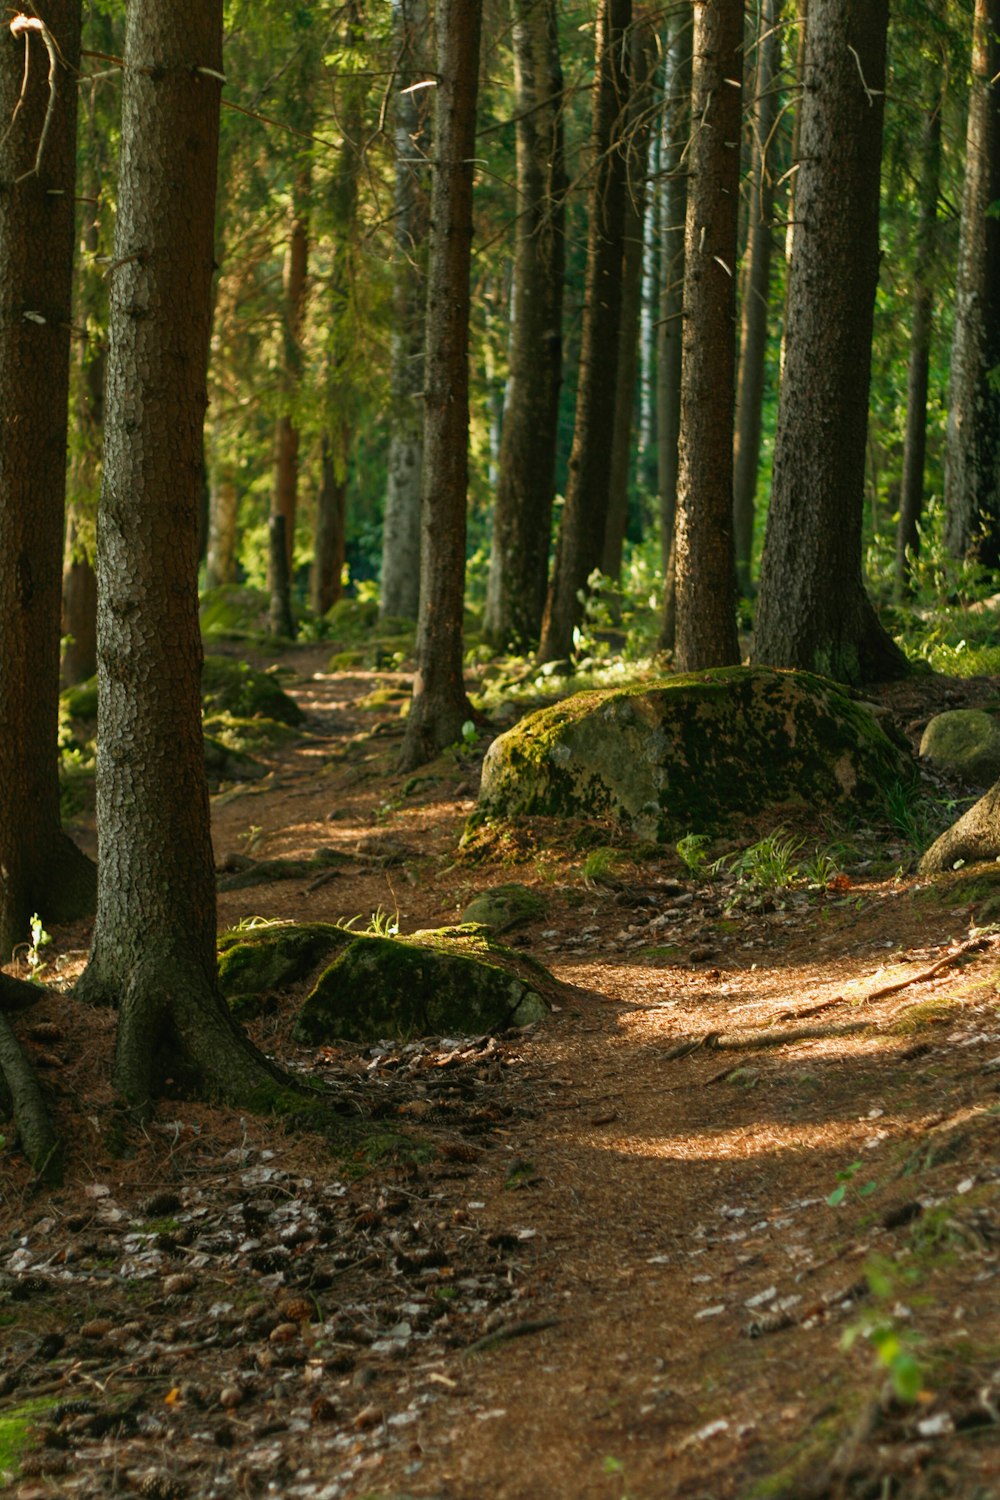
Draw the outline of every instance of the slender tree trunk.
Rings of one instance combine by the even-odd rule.
[[[62,630],[65,643],[62,650],[61,679],[64,686],[72,686],[88,680],[95,675],[97,668],[97,579],[77,518],[70,507],[66,522],[66,539],[62,585]]]
[[[663,195],[660,189],[660,172],[663,129],[661,109],[653,120],[649,148],[649,175],[651,188],[647,193],[646,219],[643,236],[642,308],[640,318],[640,380],[638,450],[639,471],[644,500],[657,493],[656,325],[659,313],[661,207]]]
[[[283,516],[288,578],[292,578],[294,562],[294,542],[297,514],[300,434],[293,406],[300,386],[303,362],[302,337],[307,295],[309,247],[309,218],[311,207],[311,165],[307,157],[297,171],[293,187],[291,215],[283,275],[283,365],[281,373],[282,393],[287,405],[276,421],[274,444],[274,482],[270,514]],[[269,588],[273,593],[280,582],[269,569]]]
[[[888,0],[810,0],[808,49],[801,119],[801,162],[796,185],[795,234],[787,300],[786,349],[775,448],[772,495],[762,565],[753,661],[815,671],[854,684],[903,673],[906,660],[882,629],[864,589],[860,566],[871,339],[879,250],[879,195]]]
[[[394,269],[394,311],[392,335],[390,429],[382,548],[380,617],[417,618],[420,576],[420,501],[423,455],[423,404],[426,283],[427,187],[429,136],[425,117],[429,90],[405,91],[425,73],[423,37],[427,22],[425,0],[393,0],[394,31],[401,88],[395,96],[395,179],[394,202],[396,258]]]
[[[607,397],[616,388],[621,309],[621,273],[627,170],[627,154],[623,127],[627,112],[628,81],[626,36],[631,17],[631,0],[602,0],[598,11],[596,71],[593,117],[593,178],[588,201],[589,223],[583,323],[574,430],[565,503],[559,531],[553,575],[546,600],[539,651],[541,662],[569,658],[591,572],[599,566],[609,497],[614,402]]]
[[[212,465],[211,475],[208,549],[206,563],[206,588],[213,588],[234,583],[236,579],[236,552],[238,505],[238,491],[235,466],[231,462],[217,458]]]
[[[621,313],[608,506],[601,564],[602,573],[617,582],[620,577],[624,542],[628,521],[628,496],[639,359],[639,339],[642,296],[647,175],[652,117],[652,82],[658,59],[655,33],[649,24],[636,23],[629,31],[630,73],[628,123],[627,185],[623,231]]]
[[[123,74],[122,141],[111,307],[104,474],[98,532],[100,737],[98,751],[99,894],[92,953],[78,991],[87,998],[118,1004],[119,1014],[113,1079],[130,1103],[144,1109],[165,1071],[233,1100],[264,1103],[260,1090],[272,1086],[273,1072],[237,1031],[216,987],[216,903],[201,722],[197,570],[197,523],[211,302],[222,33],[222,0],[146,0],[128,9]]]
[[[514,0],[514,45],[517,134],[518,213],[509,381],[505,411],[491,553],[490,606],[487,611],[486,634],[495,644],[525,647],[537,640],[545,603],[553,500],[562,354],[562,308],[564,269],[564,203],[566,180],[563,151],[563,101],[555,0]]]
[[[1000,194],[1000,0],[975,0],[971,87],[966,138],[966,160],[956,286],[945,469],[945,544],[954,556],[974,558],[991,569],[1000,566],[1000,385],[995,374],[1000,364],[1000,220],[996,207]]]
[[[919,551],[919,522],[923,508],[930,356],[933,325],[934,295],[933,272],[937,223],[937,206],[940,189],[943,95],[927,116],[924,128],[918,210],[907,387],[907,407],[896,553],[896,592],[901,597],[910,591],[910,558]]]
[[[732,455],[735,365],[735,285],[738,225],[744,17],[742,0],[696,0],[692,118],[697,123],[692,142],[685,245],[684,326],[681,399],[681,429],[676,527],[676,666],[682,671],[739,663],[732,529]]]
[[[676,604],[675,531],[679,446],[685,257],[684,248],[689,170],[685,155],[690,126],[693,18],[685,9],[678,8],[669,19],[667,103],[663,151],[661,156],[664,187],[661,236],[661,303],[658,348],[657,414],[658,442],[658,481],[664,601],[661,647],[672,651],[675,639]]]
[[[324,432],[321,441],[321,480],[317,498],[314,559],[311,579],[312,609],[317,616],[322,616],[341,598],[343,570],[346,552],[346,524],[347,476],[343,461],[338,464],[334,444],[328,432]],[[346,452],[350,438],[349,429],[344,428],[336,446],[341,456]]]
[[[463,680],[463,631],[468,471],[468,353],[473,180],[482,0],[439,0],[435,19],[438,79],[435,119],[435,167],[431,202],[426,345],[424,459],[421,523],[421,595],[413,694],[399,768],[411,770],[457,739],[471,711]]]
[[[743,596],[751,593],[751,559],[755,513],[755,498],[760,457],[774,231],[772,221],[774,198],[774,130],[778,115],[782,0],[762,0],[757,37],[752,181],[749,214],[749,232],[741,315],[740,357],[737,384],[734,466],[734,540],[738,587]]]
[[[80,40],[80,0],[42,0],[32,12],[0,27],[0,873],[0,958],[26,936],[33,911],[58,922],[92,909],[95,871],[60,828],[57,740],[62,570],[74,224],[76,85]],[[25,77],[23,103],[17,107]]]

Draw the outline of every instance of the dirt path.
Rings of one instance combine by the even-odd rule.
[[[217,859],[297,857],[331,846],[352,857],[330,880],[273,882],[219,896],[224,924],[256,916],[333,920],[397,911],[402,931],[457,919],[473,892],[514,878],[543,894],[547,911],[515,936],[566,985],[558,1013],[544,1026],[494,1042],[441,1039],[421,1047],[288,1052],[285,1016],[262,1021],[260,1041],[332,1079],[385,1134],[384,1150],[355,1153],[201,1107],[165,1105],[149,1138],[113,1159],[100,1126],[111,1024],[65,1001],[39,1006],[32,1045],[48,1053],[62,1124],[77,1141],[67,1189],[49,1200],[33,1195],[14,1157],[0,1157],[7,1226],[0,1245],[1,1392],[7,1413],[40,1404],[14,1490],[26,1500],[55,1495],[284,1495],[327,1500],[489,1500],[945,1496],[981,1500],[1000,1494],[1000,1226],[998,938],[985,922],[993,886],[957,880],[939,890],[874,872],[864,846],[830,887],[759,896],[685,878],[677,860],[616,864],[594,879],[582,854],[536,829],[474,861],[456,848],[474,793],[475,767],[456,754],[404,786],[390,768],[400,722],[383,700],[392,674],[321,675],[320,650],[294,656],[311,735],[275,755],[270,777],[214,799]],[[58,934],[64,955],[86,946],[80,932]]]

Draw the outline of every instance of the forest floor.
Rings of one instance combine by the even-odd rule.
[[[285,654],[283,681],[309,715],[304,733],[269,756],[269,775],[214,797],[216,861],[308,855],[332,847],[351,858],[322,880],[292,879],[219,893],[222,927],[253,917],[335,921],[387,912],[403,931],[456,922],[474,893],[515,880],[540,894],[545,913],[506,937],[547,964],[564,988],[550,1021],[500,1038],[436,1038],[408,1046],[295,1048],[282,1010],[257,1023],[260,1045],[333,1084],[354,1111],[326,1137],[184,1101],[164,1102],[148,1130],[115,1154],[107,1135],[114,1017],[79,1006],[67,991],[86,954],[87,929],[58,930],[44,955],[52,988],[17,1025],[40,1069],[69,1149],[65,1187],[41,1190],[12,1150],[0,1151],[0,1476],[17,1496],[288,1497],[298,1500],[669,1500],[1000,1496],[1000,868],[928,881],[914,876],[914,849],[898,834],[861,823],[796,830],[831,859],[824,878],[777,889],[687,871],[672,849],[636,860],[613,831],[521,824],[504,838],[458,847],[475,796],[479,759],[468,750],[446,754],[418,781],[397,777],[400,673],[324,671],[329,649],[312,645]],[[926,677],[879,695],[910,736],[937,709],[992,700],[997,684]],[[745,847],[776,831],[766,820],[739,842]]]

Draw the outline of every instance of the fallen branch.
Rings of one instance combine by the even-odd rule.
[[[24,1153],[40,1180],[54,1186],[61,1184],[63,1160],[62,1146],[52,1126],[42,1092],[35,1075],[5,1015],[0,1012],[0,1067],[10,1092],[13,1114]]]
[[[899,982],[879,988],[871,992],[861,1002],[867,1004],[894,994],[914,985],[929,981],[949,967],[957,963],[970,954],[981,951],[992,945],[992,939],[980,936],[965,943],[936,963],[930,968]]]
[[[552,1318],[548,1319],[527,1320],[502,1328],[475,1341],[464,1349],[462,1356],[466,1357],[487,1351],[507,1341],[541,1332],[559,1325],[561,1319]]]

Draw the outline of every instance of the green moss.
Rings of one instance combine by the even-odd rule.
[[[17,1476],[23,1455],[36,1445],[33,1430],[40,1415],[58,1404],[58,1396],[47,1396],[24,1402],[0,1416],[0,1481],[11,1483]]]
[[[269,597],[263,590],[237,585],[224,585],[202,593],[200,607],[200,623],[203,636],[207,638],[236,638],[266,634],[268,630]]]
[[[302,723],[304,715],[296,703],[282,690],[273,676],[256,670],[244,662],[234,661],[226,657],[206,655],[202,675],[202,700],[206,716],[225,712],[239,718],[263,718],[294,726]]]
[[[249,997],[259,998],[262,994],[287,987],[304,978],[352,939],[344,929],[331,924],[288,924],[274,923],[228,932],[220,938],[219,984],[223,994],[233,1003],[237,996],[244,1010]]]
[[[98,709],[98,678],[95,676],[82,683],[65,689],[61,695],[61,703],[66,713],[73,719],[87,721],[96,720]]]
[[[228,712],[210,714],[204,721],[204,731],[230,752],[251,756],[261,751],[297,738],[295,730],[289,723],[266,717],[240,717]]]
[[[473,923],[478,924],[498,935],[534,919],[544,916],[547,908],[544,899],[538,893],[519,883],[508,883],[480,893],[466,907],[462,915],[462,924]]]
[[[356,937],[323,974],[301,1008],[294,1031],[296,1039],[311,1046],[327,1040],[369,1041],[391,1036],[406,1039],[422,1035],[484,1033],[540,1019],[549,1012],[544,999],[521,978],[498,964],[454,950],[457,945],[428,941],[430,934],[412,941],[375,937]]]

